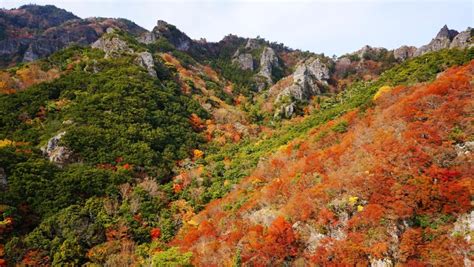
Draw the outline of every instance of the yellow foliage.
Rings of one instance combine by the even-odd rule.
[[[353,196],[349,197],[349,204],[353,206],[354,205],[356,204],[359,198],[356,196]]]
[[[380,87],[376,94],[373,96],[373,100],[376,100],[377,99],[383,94],[390,91],[392,88],[389,86],[385,85],[385,86]]]
[[[359,212],[363,211],[364,207],[362,205],[358,205],[357,207],[357,211]]]
[[[0,148],[2,147],[11,146],[15,145],[15,142],[8,139],[2,139],[4,140],[0,140]]]
[[[204,154],[204,152],[202,152],[202,151],[198,149],[194,149],[193,152],[194,158],[197,159],[202,158]]]
[[[194,220],[192,219],[187,222],[189,225],[195,226],[198,226],[198,223]]]

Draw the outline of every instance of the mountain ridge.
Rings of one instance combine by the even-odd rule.
[[[472,160],[474,149],[472,122],[474,50],[470,29],[457,33],[445,27],[423,48],[403,47],[397,51],[367,46],[338,58],[290,48],[259,38],[244,38],[229,34],[217,43],[193,40],[173,25],[160,20],[151,32],[127,20],[100,18],[78,19],[61,9],[26,5],[25,9],[45,10],[58,19],[42,28],[19,27],[48,17],[24,15],[24,23],[15,26],[21,35],[0,41],[0,47],[10,46],[0,71],[0,266],[272,266],[277,265],[298,266],[356,265],[385,267],[398,266],[470,266],[473,260],[469,250],[472,237]]]

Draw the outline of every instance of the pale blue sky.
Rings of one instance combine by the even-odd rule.
[[[267,40],[281,42],[290,47],[330,55],[334,54],[339,55],[356,50],[366,44],[373,46],[380,46],[392,49],[404,44],[418,46],[428,43],[444,24],[459,31],[474,25],[474,7],[473,0],[411,0],[360,0],[354,1],[348,0],[318,1],[302,0],[298,1],[242,0],[186,0],[164,1],[140,0],[26,0],[0,0],[0,7],[11,8],[30,3],[43,4],[52,4],[70,11],[83,18],[92,16],[111,17],[123,17],[131,20],[143,27],[151,30],[159,18],[176,26],[194,39],[205,38],[209,41],[217,41],[230,33],[245,37],[255,37],[259,35]]]

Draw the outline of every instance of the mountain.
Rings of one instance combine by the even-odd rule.
[[[337,58],[295,49],[259,38],[246,38],[230,35],[217,42],[194,40],[173,25],[160,19],[150,32],[125,19],[93,18],[80,19],[71,13],[53,6],[28,5],[0,12],[1,39],[0,109],[0,266],[96,265],[101,266],[329,266],[333,265],[410,266],[471,266],[470,250],[472,217],[472,170],[473,132],[471,123],[474,53],[470,28],[459,33],[444,26],[430,43],[419,48],[403,46],[395,50],[366,46]]]
[[[22,62],[29,62],[49,55],[72,44],[87,45],[98,39],[105,31],[108,27],[118,27],[129,32],[137,36],[146,30],[129,21],[124,19],[111,19],[99,18],[81,19],[71,13],[53,6],[46,6],[26,5],[17,9],[5,10],[0,10],[0,66],[9,66],[13,63]]]

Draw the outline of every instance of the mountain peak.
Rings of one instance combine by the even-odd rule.
[[[437,40],[438,39],[446,38],[452,40],[458,33],[459,32],[455,30],[449,29],[447,25],[445,24],[440,30],[436,36]]]

